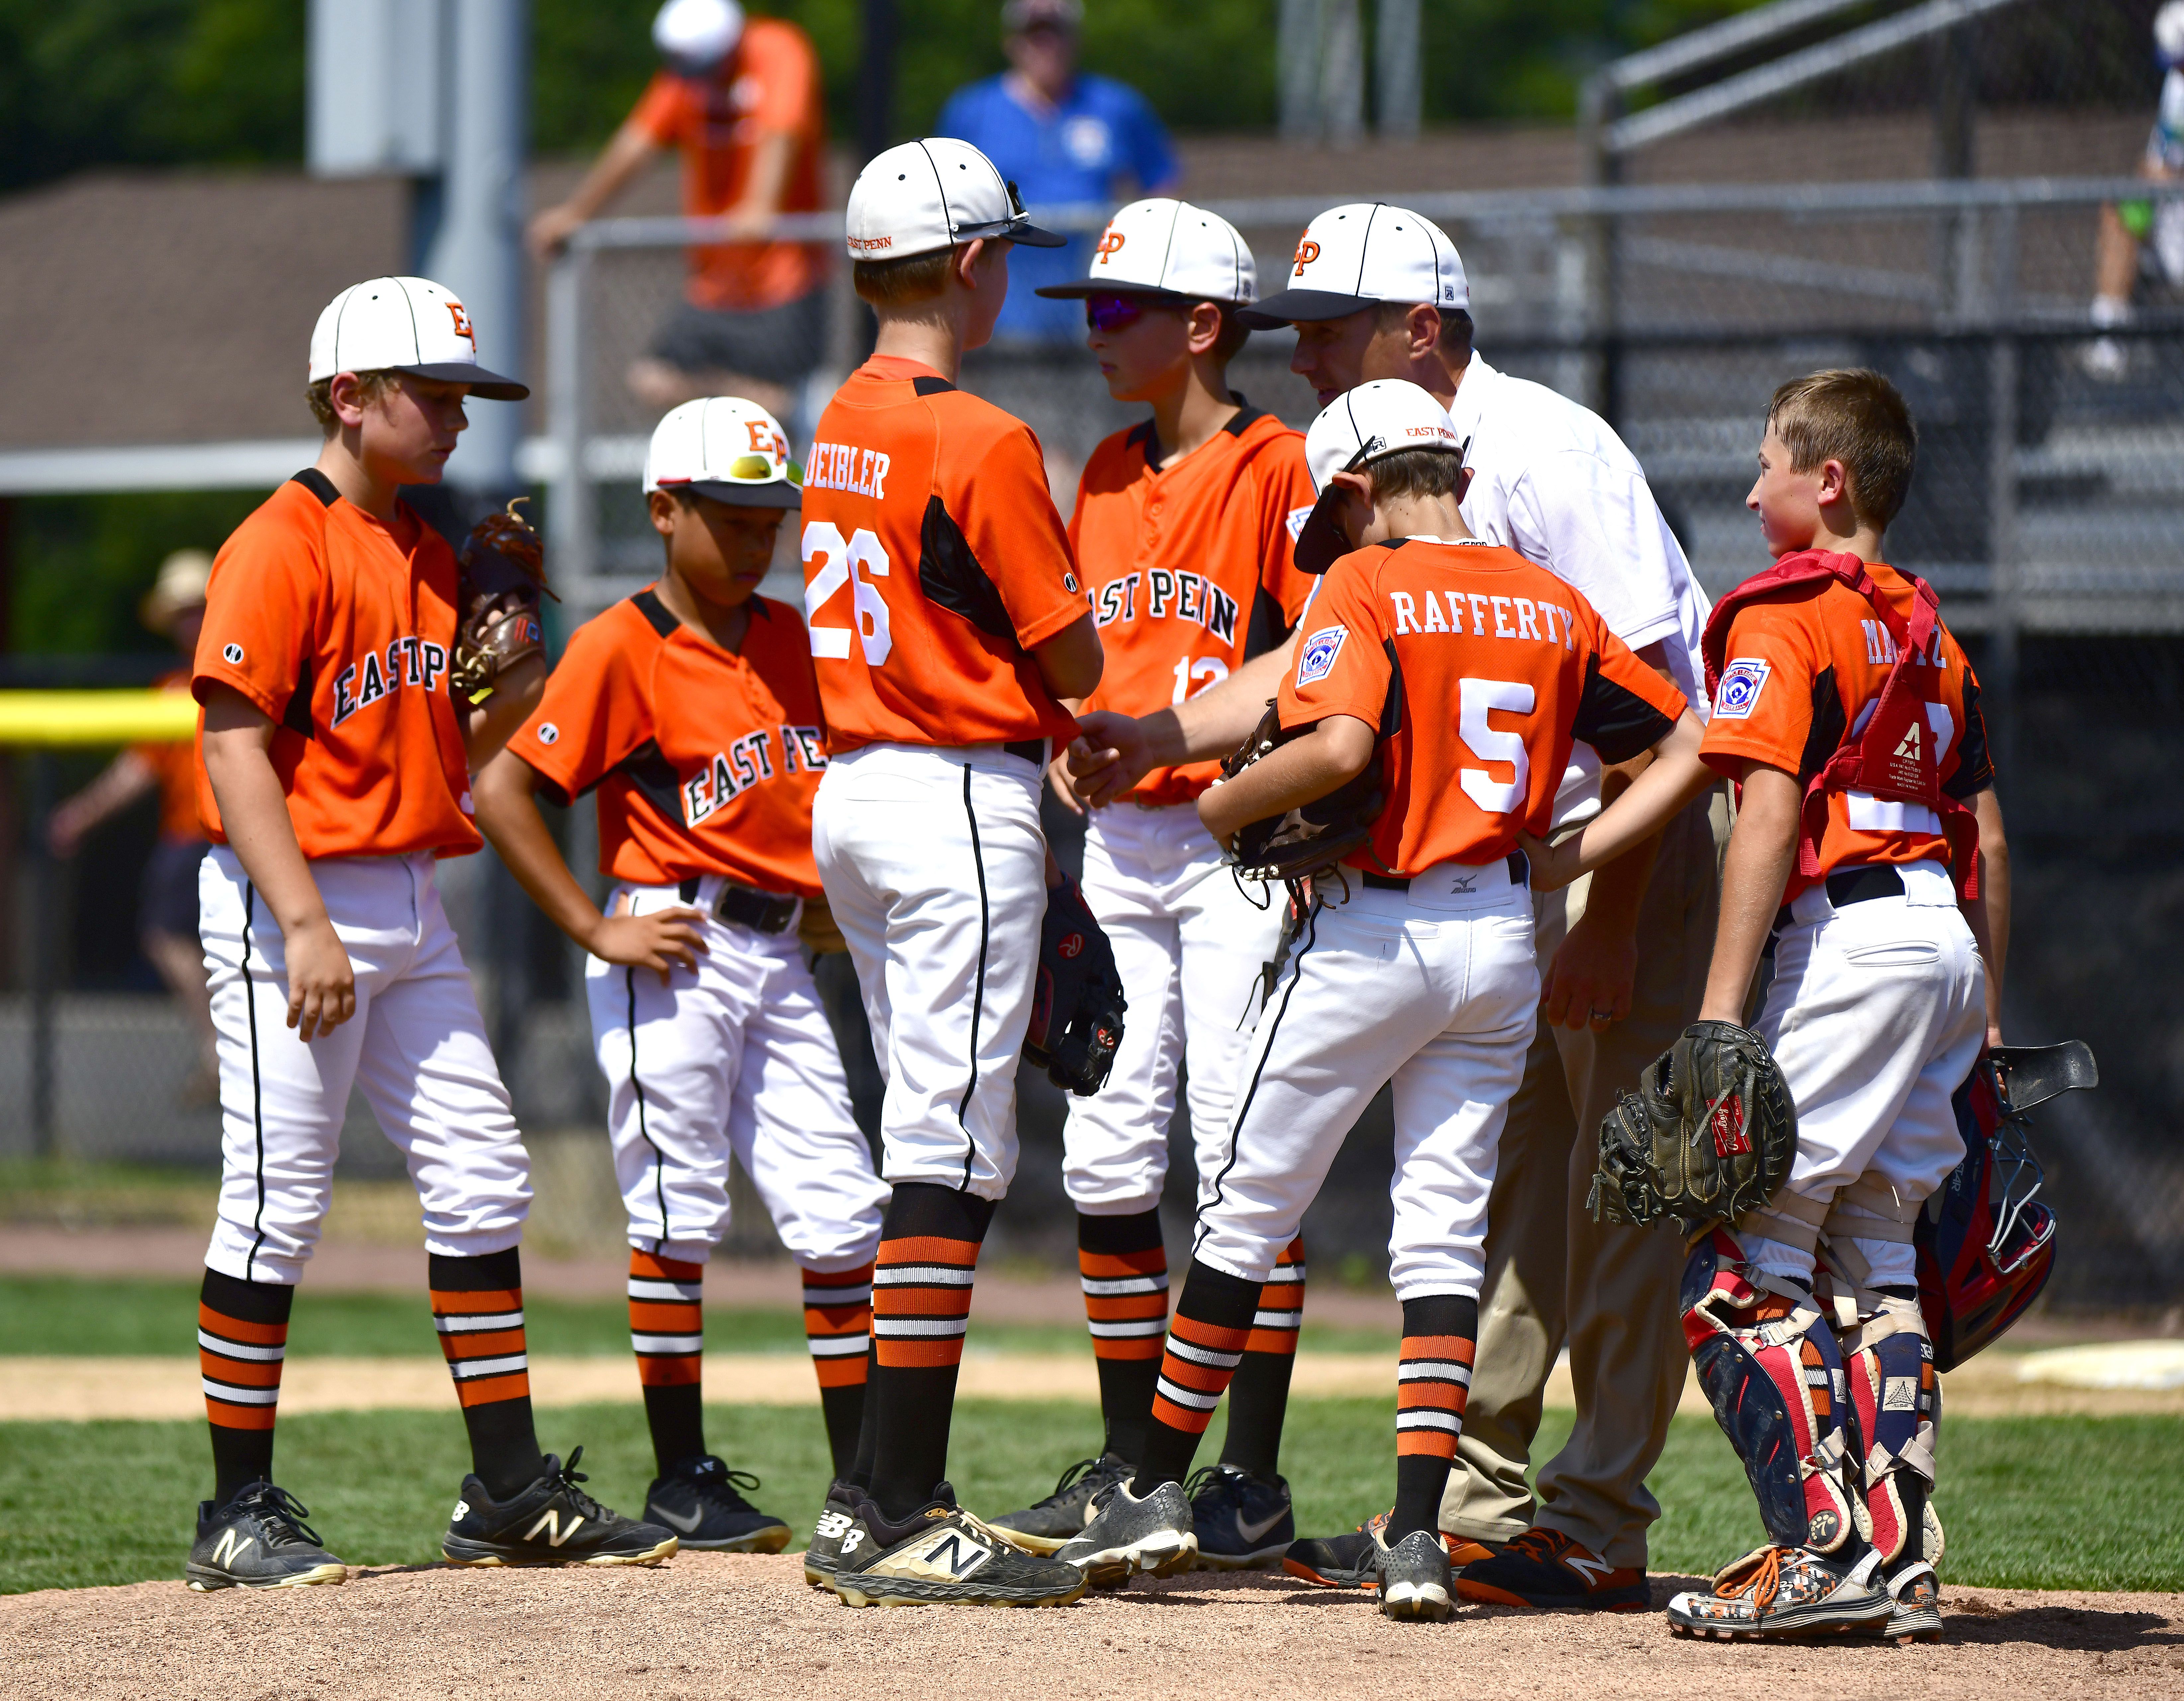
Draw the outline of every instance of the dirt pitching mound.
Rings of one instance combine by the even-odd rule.
[[[0,1693],[13,1698],[207,1697],[226,1701],[369,1701],[415,1697],[690,1698],[813,1695],[996,1698],[1052,1693],[1094,1698],[1186,1694],[1228,1701],[1432,1691],[1585,1701],[1799,1693],[1917,1696],[1923,1701],[2022,1693],[2137,1698],[2184,1693],[2184,1596],[1951,1590],[1942,1645],[1724,1645],[1672,1639],[1658,1615],[1579,1618],[1467,1608],[1447,1626],[1400,1626],[1382,1619],[1362,1595],[1314,1590],[1281,1577],[1190,1576],[1051,1610],[851,1609],[803,1584],[798,1559],[688,1554],[656,1570],[474,1571],[432,1568],[356,1572],[343,1587],[194,1595],[176,1581],[0,1598]],[[1659,1578],[1657,1601],[1691,1580]]]

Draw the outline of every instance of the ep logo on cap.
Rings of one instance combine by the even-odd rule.
[[[1300,572],[1323,574],[1351,548],[1333,518],[1339,502],[1333,482],[1337,472],[1357,471],[1387,456],[1418,449],[1464,455],[1469,443],[1459,438],[1446,412],[1429,392],[1405,380],[1380,380],[1363,384],[1338,397],[1315,420],[1306,433],[1306,453],[1308,470],[1319,498],[1298,535],[1293,555]]]
[[[1218,215],[1178,199],[1150,198],[1131,203],[1116,212],[1095,249],[1084,282],[1043,287],[1035,293],[1050,298],[1076,298],[1106,293],[1156,295],[1190,302],[1251,303],[1256,296],[1256,267],[1251,250],[1235,227]]]
[[[1446,311],[1468,310],[1470,298],[1464,268],[1454,245],[1437,225],[1405,209],[1378,202],[1337,206],[1314,218],[1301,237],[1279,293],[1262,299],[1240,316],[1258,329],[1343,317],[1380,303],[1431,305]]]
[[[893,147],[873,158],[861,170],[847,199],[845,247],[853,260],[883,260],[929,253],[978,238],[1000,238],[1034,247],[1061,248],[1067,238],[1031,225],[1014,182],[1005,180],[980,149],[954,138],[931,137]]]
[[[320,314],[310,344],[309,382],[315,383],[344,372],[395,370],[438,381],[467,383],[475,397],[501,400],[522,400],[530,394],[527,386],[479,365],[475,332],[466,310],[454,293],[427,279],[385,276],[343,290]]]
[[[645,493],[680,488],[730,505],[782,509],[800,508],[802,471],[789,460],[787,437],[772,415],[757,404],[741,398],[717,397],[684,402],[666,415],[655,427],[648,449],[643,487]]]

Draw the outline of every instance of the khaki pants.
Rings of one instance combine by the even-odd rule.
[[[1696,1016],[1711,958],[1730,805],[1719,788],[1690,807],[1666,828],[1636,929],[1637,963],[1631,1015],[1602,1031],[1541,1029],[1528,1055],[1524,1083],[1511,1105],[1488,1208],[1485,1276],[1476,1362],[1458,1453],[1440,1511],[1443,1528],[1475,1540],[1507,1541],[1535,1522],[1557,1530],[1618,1567],[1646,1564],[1646,1531],[1660,1510],[1644,1482],[1661,1452],[1689,1364],[1676,1302],[1685,1252],[1674,1232],[1594,1224],[1585,1210],[1600,1124],[1618,1099]],[[1540,1472],[1537,1509],[1524,1479],[1549,1373],[1567,1343],[1579,1410],[1568,1442]],[[1539,961],[1543,974],[1568,930],[1582,915],[1590,879],[1535,899]]]

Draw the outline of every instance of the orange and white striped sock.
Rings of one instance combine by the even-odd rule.
[[[875,1403],[872,1495],[887,1519],[901,1519],[927,1503],[944,1477],[955,1391],[971,1303],[977,1259],[994,1203],[933,1183],[897,1184],[887,1212],[873,1276],[872,1358],[867,1398]]]
[[[678,1464],[705,1453],[702,1422],[702,1264],[631,1249],[627,1289],[632,1346],[659,1472],[664,1475]]]
[[[1150,1415],[1167,1319],[1169,1276],[1159,1214],[1156,1210],[1117,1216],[1078,1215],[1080,1279],[1099,1379],[1106,1453],[1134,1462],[1140,1457]]]
[[[270,1480],[277,1403],[294,1287],[288,1285],[247,1281],[207,1269],[201,1288],[198,1335],[201,1375],[214,1463],[214,1506],[225,1505],[236,1492],[256,1481]]]
[[[1396,1503],[1384,1538],[1392,1543],[1416,1530],[1438,1531],[1440,1507],[1457,1447],[1470,1383],[1477,1332],[1478,1302],[1469,1296],[1435,1295],[1404,1301],[1404,1332],[1399,1352]]]
[[[1304,1303],[1307,1271],[1304,1246],[1301,1235],[1284,1249],[1261,1292],[1248,1344],[1230,1391],[1228,1422],[1221,1460],[1269,1480],[1276,1475]]]
[[[846,1479],[855,1470],[868,1380],[875,1264],[870,1261],[848,1269],[824,1272],[805,1267],[802,1273],[805,1330],[818,1383],[835,1478]]]
[[[430,1254],[428,1276],[434,1321],[460,1400],[472,1451],[474,1471],[496,1501],[511,1496],[544,1474],[544,1463],[537,1443],[531,1403],[519,1252],[513,1248],[473,1258]]]
[[[1260,1298],[1261,1286],[1195,1260],[1190,1268],[1162,1356],[1145,1445],[1131,1492],[1141,1496],[1165,1481],[1183,1481],[1197,1447],[1242,1358]]]

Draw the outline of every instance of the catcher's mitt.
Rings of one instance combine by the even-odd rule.
[[[1042,932],[1032,1015],[1023,1047],[1024,1057],[1045,1071],[1053,1083],[1080,1096],[1095,1094],[1106,1082],[1122,1037],[1126,1002],[1109,940],[1089,911],[1076,883],[1065,876],[1061,885],[1049,890]]]
[[[1358,775],[1322,798],[1239,828],[1229,848],[1241,877],[1265,882],[1296,882],[1332,868],[1368,840],[1384,802],[1377,756]],[[1233,778],[1305,730],[1283,731],[1277,703],[1272,700],[1252,734],[1222,763],[1223,779]]]
[[[452,683],[475,704],[490,695],[499,676],[531,655],[542,654],[541,597],[555,595],[546,583],[540,536],[516,510],[525,497],[510,500],[506,512],[488,515],[474,527],[460,556],[457,634],[450,673]]]
[[[1637,1093],[1626,1092],[1600,1127],[1598,1165],[1587,1204],[1595,1221],[1645,1225],[1672,1215],[1691,1230],[1716,1220],[1729,1220],[1766,1203],[1787,1177],[1797,1150],[1796,1110],[1779,1067],[1758,1035],[1733,1023],[1697,1022],[1643,1073]]]

